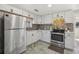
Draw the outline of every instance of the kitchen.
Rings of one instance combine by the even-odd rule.
[[[46,5],[40,4],[36,4],[38,5],[34,4],[35,5],[30,4],[1,4],[0,7],[0,16],[1,14],[0,19],[2,20],[1,16],[2,17],[3,15],[4,23],[4,29],[3,27],[4,31],[1,33],[5,32],[4,33],[2,36],[4,37],[2,41],[4,43],[0,43],[1,44],[3,45],[0,49],[3,49],[0,52],[4,54],[21,54],[19,53],[24,54],[72,54],[77,53],[75,52],[79,53],[79,52],[78,52],[74,50],[75,46],[74,47],[75,39],[75,29],[74,31],[75,27],[74,28],[75,24],[75,21],[76,17],[75,19],[76,14],[74,15],[75,12],[79,10],[77,9],[78,10],[73,10],[73,5],[71,4],[72,5],[65,4],[61,5],[63,4],[58,5],[60,4],[54,4],[56,5],[52,4],[53,5],[49,4],[44,4]],[[78,7],[77,5],[76,9]]]

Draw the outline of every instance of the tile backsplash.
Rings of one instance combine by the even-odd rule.
[[[52,24],[33,24],[32,27],[33,30],[50,30],[50,26],[52,26]]]
[[[74,30],[74,27],[73,23],[65,23],[65,30],[71,32],[75,31]]]
[[[26,29],[28,30],[53,30],[54,29],[54,25],[52,24],[32,24],[32,28],[27,29],[29,28]],[[62,25],[62,28],[65,29],[65,31],[73,32],[74,31],[73,24],[74,23],[65,23],[63,27]],[[61,28],[60,26],[59,28]]]

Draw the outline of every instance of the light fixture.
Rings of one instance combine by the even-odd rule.
[[[52,7],[52,4],[48,4],[48,7]]]
[[[35,12],[39,12],[39,10],[38,9],[34,9]]]

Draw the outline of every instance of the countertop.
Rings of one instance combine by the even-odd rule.
[[[53,34],[64,35],[66,33],[61,33],[51,32],[51,34]]]

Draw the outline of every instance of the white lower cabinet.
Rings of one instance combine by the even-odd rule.
[[[27,39],[26,42],[27,46],[39,40],[38,37],[39,39],[38,34],[38,30],[33,30],[31,31],[27,31],[27,37],[26,35]]]
[[[73,51],[74,47],[74,33],[65,33],[65,48],[72,49]]]
[[[30,45],[32,41],[32,32],[31,31],[27,31],[26,38],[27,36],[26,45]]]
[[[39,40],[41,40],[42,36],[41,38],[42,34],[41,36],[42,33],[41,30],[39,30],[36,32],[36,36],[38,37],[35,37]]]
[[[33,30],[31,31],[27,31],[27,37],[26,35],[27,39],[26,42],[27,46],[39,40],[40,40],[50,43],[51,37],[50,31],[48,30]]]
[[[50,43],[51,39],[51,35],[50,30],[42,30],[42,39],[40,40]]]
[[[32,36],[33,42],[32,40],[33,43],[39,40],[38,33],[39,35],[38,31],[40,30],[35,30],[32,32]]]

